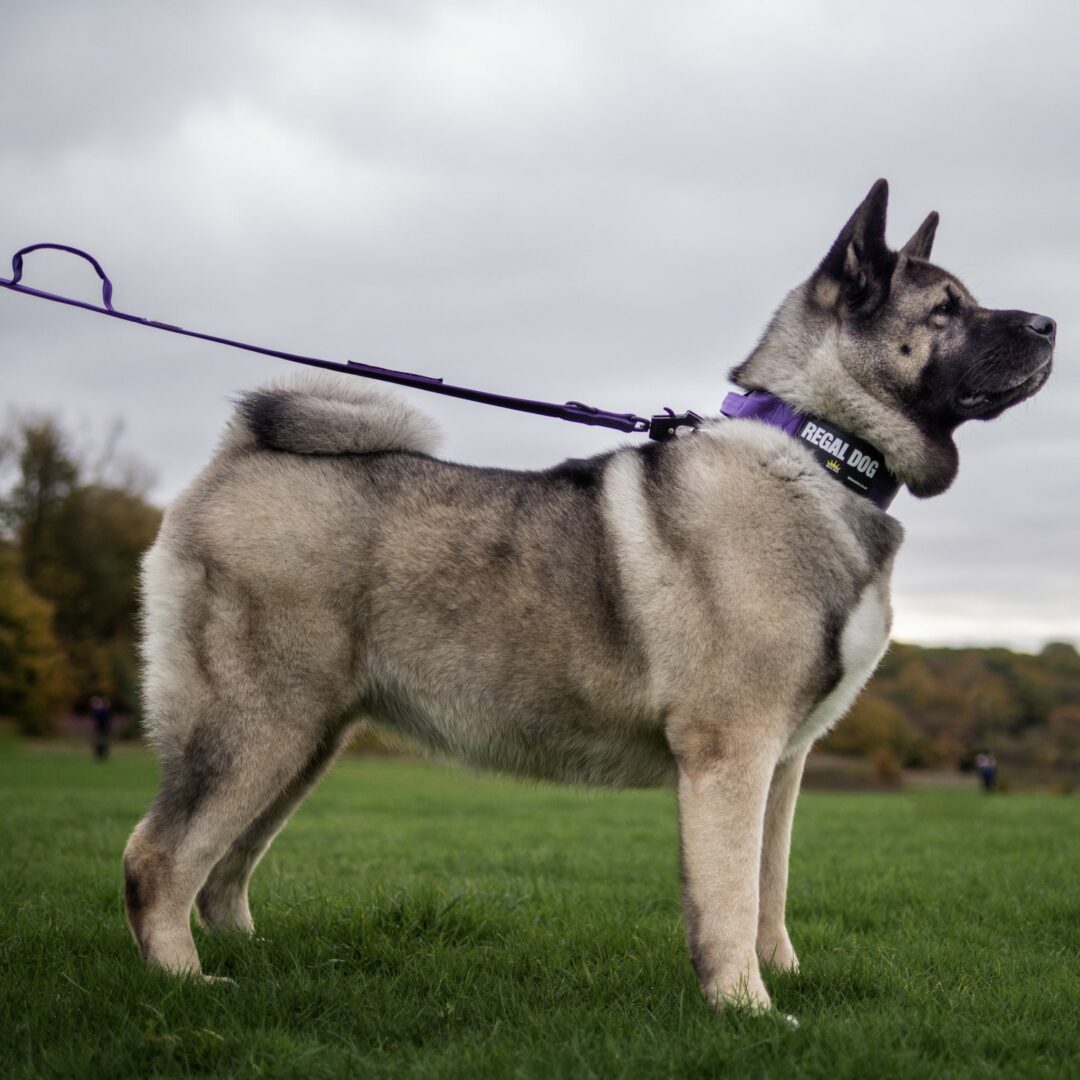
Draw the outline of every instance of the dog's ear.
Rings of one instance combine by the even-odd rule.
[[[850,312],[870,314],[887,298],[891,278],[898,256],[888,248],[885,239],[888,186],[886,179],[879,179],[841,231],[812,279],[814,297],[826,308],[843,308]]]
[[[929,259],[931,252],[939,220],[939,216],[936,211],[932,211],[901,250],[902,254],[923,259]]]

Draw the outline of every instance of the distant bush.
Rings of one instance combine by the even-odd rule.
[[[879,780],[891,784],[899,783],[901,776],[901,762],[892,751],[884,747],[879,747],[873,751],[872,758],[875,774]]]

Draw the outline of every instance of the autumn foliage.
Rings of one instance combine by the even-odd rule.
[[[161,512],[144,499],[139,469],[119,464],[111,445],[94,461],[86,451],[81,456],[55,420],[40,417],[15,420],[3,443],[4,485],[0,495],[0,716],[13,717],[24,734],[48,734],[58,713],[79,706],[94,693],[108,694],[118,711],[132,713],[138,708],[135,651],[136,589],[139,557],[155,536]]]
[[[894,643],[865,692],[824,743],[826,750],[862,756],[886,749],[904,766],[964,767],[979,749],[986,747],[1009,763],[1041,769],[1080,770],[1080,655],[1071,643],[1050,643],[1035,655],[998,648],[930,648]]]

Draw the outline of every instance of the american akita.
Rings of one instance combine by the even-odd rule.
[[[357,719],[407,736],[434,754],[523,775],[609,785],[677,784],[687,931],[693,964],[709,1002],[769,1006],[758,962],[789,970],[798,963],[784,922],[789,840],[803,764],[809,748],[848,708],[886,648],[890,628],[889,577],[902,526],[864,495],[877,468],[921,498],[944,492],[958,470],[953,432],[963,420],[990,418],[1035,393],[1049,376],[1056,324],[1042,315],[980,307],[959,280],[928,261],[938,217],[933,213],[898,253],[885,244],[887,184],[877,182],[811,277],[788,295],[751,356],[731,372],[734,383],[800,418],[798,430],[752,419],[718,419],[690,436],[630,447],[534,473],[467,467],[435,459],[433,427],[399,400],[335,376],[305,378],[245,395],[212,462],[170,508],[144,566],[146,718],[163,770],[162,788],[128,843],[124,860],[128,920],[145,960],[175,973],[201,971],[189,924],[193,904],[206,927],[252,931],[247,894],[250,875],[274,836],[328,766]]]

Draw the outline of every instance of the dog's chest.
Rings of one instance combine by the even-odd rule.
[[[880,661],[887,647],[891,622],[887,579],[879,579],[866,586],[856,604],[852,607],[840,636],[839,645],[841,677],[831,691],[814,707],[805,720],[794,732],[785,749],[783,757],[790,757],[804,750],[824,734],[846,713]]]

